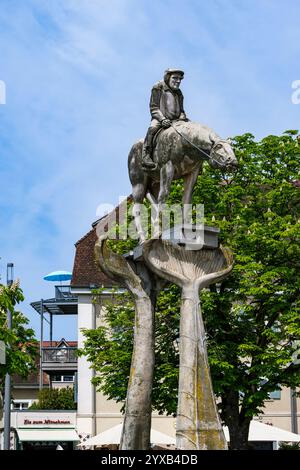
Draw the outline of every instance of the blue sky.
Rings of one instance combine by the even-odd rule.
[[[148,105],[151,86],[162,77],[163,71],[169,67],[180,67],[186,71],[182,85],[188,117],[208,125],[224,138],[251,131],[257,138],[299,128],[300,105],[291,104],[292,82],[299,79],[300,7],[298,0],[180,0],[0,0],[0,79],[6,83],[6,105],[0,105],[0,257],[0,273],[4,282],[6,263],[13,261],[27,300],[22,307],[37,332],[39,327],[37,315],[28,304],[32,301],[53,296],[53,285],[41,280],[48,272],[61,269],[71,270],[74,256],[74,243],[86,233],[95,219],[98,205],[102,203],[116,204],[120,195],[130,194],[130,187],[127,172],[127,154],[133,142],[144,135],[150,119]],[[55,337],[76,338],[76,329],[66,319],[56,323]]]

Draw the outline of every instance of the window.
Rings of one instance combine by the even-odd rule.
[[[279,389],[280,390],[275,390],[271,392],[268,393],[268,399],[271,400],[280,400],[281,398],[281,390]],[[261,385],[263,385],[267,383],[269,381],[265,378],[261,380]]]
[[[74,375],[54,375],[52,379],[52,382],[74,382]]]
[[[269,398],[273,400],[280,400],[281,398],[281,390],[276,390],[274,391],[269,393]]]
[[[66,382],[74,382],[74,376],[72,375],[64,375],[63,377],[63,381]]]
[[[54,375],[52,379],[52,381],[58,382],[62,382],[63,381],[62,379],[62,375]]]
[[[17,411],[27,410],[29,407],[31,403],[31,401],[23,401],[15,400],[12,402],[11,409]]]

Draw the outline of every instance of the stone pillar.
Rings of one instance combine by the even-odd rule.
[[[143,249],[143,257],[149,268],[157,275],[180,286],[182,291],[181,302],[180,335],[180,358],[176,438],[176,448],[182,450],[227,450],[227,444],[222,427],[214,396],[209,368],[204,327],[199,298],[199,291],[212,283],[217,282],[226,277],[232,269],[232,255],[228,249],[218,247],[217,236],[217,231],[206,227],[203,234],[207,233],[206,242],[204,237],[199,247],[199,237],[196,237],[194,251],[190,240],[186,247],[184,238],[177,240],[150,240],[145,243]]]

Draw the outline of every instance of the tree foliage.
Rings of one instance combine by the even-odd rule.
[[[109,398],[119,402],[124,402],[126,396],[133,345],[134,323],[134,304],[129,293],[114,294],[112,300],[105,303],[105,312],[102,319],[103,325],[91,330],[84,330],[85,339],[84,348],[78,351],[78,355],[86,355],[97,373],[92,380],[93,384]],[[153,407],[161,413],[175,414],[177,402],[178,368],[179,361],[177,344],[179,321],[179,289],[173,285],[162,291],[157,300],[155,332],[155,365],[152,398]],[[94,291],[94,299],[96,303],[101,302],[101,291]]]
[[[6,350],[6,363],[0,366],[0,415],[2,415],[3,404],[2,400],[5,378],[5,376],[8,372],[10,375],[17,374],[26,378],[35,367],[35,359],[37,355],[37,350],[38,344],[35,338],[34,331],[27,327],[28,319],[20,312],[16,309],[16,305],[24,299],[22,291],[17,280],[10,286],[5,286],[0,284],[0,339],[4,342]],[[7,319],[7,312],[10,311],[12,318],[12,328],[8,330]]]
[[[67,387],[66,388],[56,389],[57,388],[50,389],[46,388],[39,391],[38,396],[38,401],[33,403],[30,407],[31,410],[75,410],[77,407],[74,401],[74,392],[73,388]]]
[[[300,384],[299,346],[300,342],[300,243],[300,138],[297,131],[288,131],[280,136],[271,135],[257,142],[250,133],[234,138],[234,148],[239,161],[239,170],[232,176],[205,166],[194,191],[193,203],[204,203],[206,224],[220,227],[220,241],[232,249],[235,261],[232,275],[217,286],[212,286],[200,294],[207,334],[209,358],[215,393],[220,397],[221,416],[229,428],[232,448],[246,448],[250,419],[262,411],[262,407],[270,392],[285,386],[294,388]],[[100,374],[95,381],[110,398],[121,400],[125,398],[132,345],[133,306],[126,301],[108,307],[107,328],[86,332],[87,341],[85,351]],[[156,362],[153,404],[158,410],[170,413],[176,413],[178,358],[173,344],[178,332],[178,289],[172,285],[162,293],[158,301],[156,325]],[[180,202],[182,194],[182,181],[173,182],[169,203]],[[108,332],[116,328],[117,336]]]
[[[35,366],[35,360],[37,353],[38,344],[35,338],[33,329],[27,327],[29,320],[20,312],[16,308],[17,304],[24,300],[23,294],[17,281],[10,286],[0,285],[0,340],[4,341],[6,348],[6,364],[0,366],[0,381],[2,384],[6,373],[13,374],[17,374],[26,377]],[[12,317],[12,328],[10,331],[7,326],[7,313],[8,309],[11,313]]]

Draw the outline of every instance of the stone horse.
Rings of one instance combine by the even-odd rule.
[[[161,131],[157,137],[153,157],[156,167],[152,170],[145,170],[142,166],[142,155],[143,141],[139,140],[131,148],[128,159],[128,168],[130,181],[132,185],[132,194],[134,202],[133,213],[137,230],[141,242],[145,240],[145,235],[142,225],[140,207],[146,197],[150,202],[158,207],[166,202],[169,195],[171,184],[174,179],[183,178],[184,184],[183,205],[192,203],[192,196],[193,190],[204,161],[207,160],[211,168],[222,169],[232,171],[237,167],[238,163],[229,141],[221,138],[211,129],[204,125],[190,121],[174,121],[171,127]]]

